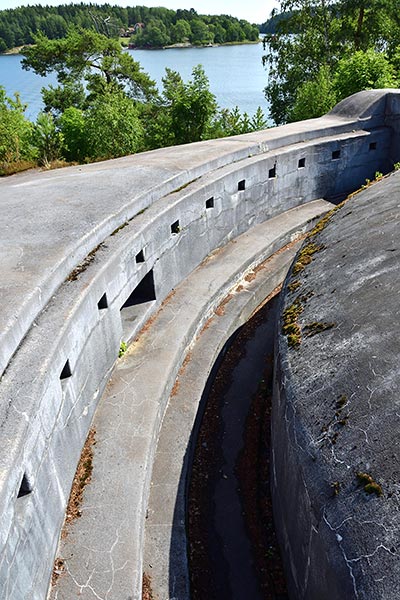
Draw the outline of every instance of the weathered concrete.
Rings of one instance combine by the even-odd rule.
[[[0,579],[4,599],[42,599],[45,595],[62,519],[76,463],[99,399],[111,372],[121,340],[131,340],[174,288],[212,252],[262,222],[316,198],[339,198],[359,185],[377,170],[388,171],[399,158],[396,144],[398,92],[365,92],[358,97],[361,109],[357,112],[357,97],[327,117],[262,132],[152,152],[103,163],[50,172],[18,175],[0,181],[0,254],[2,311],[0,317],[0,439]],[[174,367],[179,368],[179,352]]]
[[[297,244],[269,260],[262,269],[257,270],[252,281],[238,286],[221,310],[217,310],[212,319],[195,343],[185,367],[179,375],[174,393],[170,397],[159,438],[152,474],[152,478],[145,529],[144,571],[151,577],[151,586],[155,597],[184,600],[190,597],[187,552],[186,486],[193,448],[197,438],[194,430],[200,402],[211,370],[226,341],[251,315],[253,311],[282,281],[299,245]]]
[[[303,310],[297,319],[302,331],[301,345],[297,348],[289,348],[280,328],[278,339],[277,374],[273,413],[275,518],[286,558],[291,598],[308,600],[349,600],[397,600],[400,586],[400,560],[398,543],[400,495],[398,461],[400,415],[398,393],[400,347],[397,315],[400,290],[398,225],[400,217],[399,200],[400,174],[396,173],[358,194],[333,215],[329,224],[310,241],[321,248],[302,272],[287,278],[284,308],[291,307],[299,296]],[[307,328],[312,324],[331,324],[330,328],[307,338]],[[367,478],[363,483],[357,473],[364,473],[381,487],[368,487]],[[302,285],[290,293],[287,286],[296,279]]]
[[[68,600],[78,591],[82,600],[95,597],[124,598],[140,598],[144,525],[154,453],[166,405],[180,367],[197,336],[228,292],[276,250],[289,242],[307,227],[310,219],[326,211],[330,205],[322,200],[294,209],[257,226],[220,250],[191,274],[162,307],[152,322],[132,345],[127,353],[117,366],[94,419],[98,440],[96,445],[92,481],[86,492],[83,514],[60,549],[60,553],[66,564],[67,573],[60,580],[52,594],[58,600]],[[196,388],[201,387],[221,347],[236,327],[231,316],[230,329],[221,331],[210,348]],[[262,299],[254,288],[243,294],[237,308],[238,327]],[[180,441],[178,463],[183,460],[185,438],[191,435],[184,422],[189,415],[182,414],[169,431],[170,441],[175,433]],[[265,285],[268,294],[283,278],[288,262],[287,257],[278,259]],[[172,520],[175,502],[171,487],[169,496],[164,499],[163,514]],[[199,396],[194,395],[191,412],[198,404]],[[171,485],[178,489],[178,484],[171,473]]]
[[[388,93],[375,91],[362,94],[347,107],[326,117],[227,139],[203,142],[184,147],[168,148],[110,161],[44,173],[18,175],[0,180],[0,208],[5,218],[0,222],[1,265],[8,277],[1,287],[2,309],[0,320],[0,374],[3,370],[35,319],[57,289],[73,269],[112,232],[161,197],[216,169],[271,152],[266,169],[272,168],[279,150],[297,144],[332,137],[328,149],[341,141],[335,137],[341,136],[344,143],[351,132],[367,132],[385,126],[385,115],[383,110],[368,117],[368,106],[376,107],[376,96],[380,97],[380,108],[386,103]],[[330,166],[325,173],[321,170],[321,153],[307,157],[307,173],[314,172],[307,182],[341,172],[338,191],[333,184],[325,186],[326,195],[350,191],[367,177],[371,177],[372,164],[386,173],[391,167],[387,149],[379,147],[379,156],[368,156],[361,146],[348,149],[348,155]],[[344,175],[352,159],[357,159],[362,172],[354,174],[352,181]],[[376,130],[380,145],[387,146],[391,131],[387,128],[380,132]],[[362,113],[360,118],[356,108],[362,97]],[[322,196],[316,192],[307,199]],[[278,166],[277,177],[282,174]]]

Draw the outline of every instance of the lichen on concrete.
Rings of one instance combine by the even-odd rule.
[[[325,246],[299,273],[292,273],[286,282],[278,340],[273,430],[275,454],[274,463],[275,516],[281,527],[281,542],[286,549],[289,587],[294,598],[311,600],[368,599],[397,598],[400,585],[400,559],[397,533],[400,527],[400,489],[398,473],[398,445],[400,422],[398,370],[400,359],[400,332],[396,316],[400,294],[400,245],[398,239],[400,177],[397,173],[365,189],[346,203],[345,208],[327,215],[311,233],[314,244]],[[294,352],[284,330],[286,316],[293,306],[293,293],[300,295],[307,288],[315,292],[297,311],[296,319],[302,335],[300,344]],[[319,335],[305,335],[308,330]]]

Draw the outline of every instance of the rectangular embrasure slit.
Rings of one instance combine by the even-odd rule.
[[[131,293],[121,308],[121,312],[122,311],[127,308],[140,304],[156,300],[154,281],[153,270],[150,270],[145,276],[139,283]]]
[[[299,158],[298,165],[299,170],[300,168],[304,168],[305,166],[306,159],[305,158],[301,158],[300,160]]]
[[[60,380],[64,380],[72,376],[72,372],[70,366],[69,360],[67,360],[61,372],[60,376]]]
[[[141,280],[133,290],[120,309],[123,331],[123,339],[127,341],[131,338],[137,327],[144,317],[149,308],[151,307],[156,299],[155,287],[153,270],[150,270]]]
[[[100,299],[97,304],[99,310],[103,310],[108,308],[108,302],[106,293],[104,293]]]
[[[340,158],[340,150],[336,150],[332,152],[332,160],[336,160]]]
[[[142,249],[137,253],[135,257],[135,262],[137,263],[141,263],[145,262],[144,250]]]
[[[275,164],[273,168],[269,169],[268,173],[268,177],[271,178],[275,178],[276,176],[276,166]]]
[[[244,191],[245,189],[245,179],[238,181],[238,191]]]
[[[18,498],[25,496],[31,493],[32,491],[32,487],[26,475],[26,473],[24,473],[20,486],[17,497]]]
[[[179,220],[176,220],[175,222],[171,224],[171,234],[175,235],[179,233],[180,231],[180,224]]]
[[[206,200],[206,209],[210,209],[214,207],[214,197],[212,197]]]

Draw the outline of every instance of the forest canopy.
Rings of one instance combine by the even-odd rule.
[[[234,43],[258,40],[259,32],[258,27],[247,22],[228,15],[200,15],[193,9],[176,11],[161,7],[148,7],[142,6],[124,7],[107,4],[100,5],[79,3],[81,4],[61,4],[57,6],[43,6],[39,4],[0,11],[0,53],[15,47],[34,43],[34,36],[40,32],[50,39],[60,39],[66,36],[69,27],[74,26],[85,29],[92,29],[107,36],[131,38],[133,45],[144,47],[159,47],[186,42],[196,45],[203,45],[211,43]]]
[[[270,105],[270,114],[276,124],[318,117],[326,113],[339,101],[356,92],[367,89],[394,87],[399,86],[400,66],[400,22],[399,1],[390,0],[281,0],[279,10],[274,10],[268,27],[262,27],[266,31],[264,63],[269,73],[265,93]]]

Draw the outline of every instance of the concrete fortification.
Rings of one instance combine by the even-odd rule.
[[[197,387],[193,385],[192,415],[178,426],[185,434],[174,451],[179,470],[187,468],[184,456],[202,386],[223,343],[285,276],[295,252],[290,244],[313,225],[312,221],[380,172],[388,173],[400,158],[399,130],[400,94],[395,90],[376,90],[351,96],[324,117],[251,134],[154,151],[120,159],[45,173],[34,172],[0,180],[0,243],[2,311],[0,317],[0,586],[2,600],[42,600],[46,598],[69,493],[79,457],[92,421],[100,433],[87,506],[82,517],[81,534],[70,534],[85,552],[69,562],[59,590],[51,596],[60,600],[103,598],[138,600],[141,596],[144,531],[153,461],[169,396],[195,345],[204,343]],[[291,275],[285,288],[283,311],[301,302],[295,324],[302,342],[289,347],[282,323],[278,330],[274,433],[274,490],[280,535],[293,599],[395,598],[394,590],[399,581],[397,548],[393,533],[397,528],[398,494],[396,477],[396,388],[397,338],[395,325],[396,267],[397,176],[392,176],[363,192],[332,216],[311,242],[317,248],[298,277]],[[234,299],[219,327],[206,329],[225,299]],[[185,598],[185,564],[178,565],[183,577],[176,597]],[[121,342],[135,342],[115,366]],[[171,474],[170,492],[178,498],[176,478]],[[249,273],[262,273],[252,286],[246,278]]]

